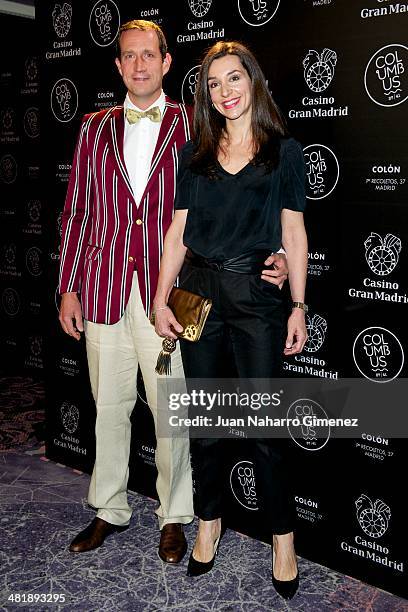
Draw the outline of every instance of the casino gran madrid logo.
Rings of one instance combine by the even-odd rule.
[[[210,9],[212,4],[212,0],[188,0],[188,4],[193,15],[198,18],[204,17]]]
[[[305,80],[308,86],[313,92],[318,93],[325,91],[330,84],[334,76],[335,67],[337,63],[337,56],[336,52],[325,47],[321,53],[315,50],[309,50],[303,61],[304,75]]]
[[[248,510],[258,510],[258,503],[256,489],[256,483],[253,462],[244,460],[235,464],[231,471],[230,478],[230,484],[232,493],[239,504]]]
[[[186,74],[183,80],[181,88],[181,94],[182,102],[186,104],[192,104],[195,96],[200,68],[200,65],[196,65],[189,70]]]
[[[89,29],[91,37],[95,44],[99,46],[104,47],[111,45],[115,40],[119,30],[120,24],[120,14],[117,4],[112,0],[98,0],[94,5],[91,11],[89,19]]]
[[[72,18],[72,6],[66,2],[62,4],[55,4],[54,8],[52,12],[52,19],[53,25],[55,32],[59,38],[65,38],[68,34],[71,28]]]
[[[311,318],[308,314],[306,317],[306,329],[307,327],[308,338],[304,348],[305,351],[311,353],[317,352],[322,346],[324,342],[327,329],[327,321],[321,316],[315,313]]]
[[[391,517],[391,508],[383,501],[378,499],[374,502],[365,494],[361,494],[355,502],[357,518],[360,526],[364,533],[370,537],[376,539],[382,537],[387,531]]]
[[[393,380],[398,376],[402,369],[404,364],[404,352],[400,341],[394,333],[385,328],[372,326],[365,329],[358,333],[353,344],[353,356],[354,362],[359,372],[366,378],[374,382],[381,383],[389,382]]]
[[[3,246],[3,254],[4,260],[7,265],[11,266],[15,265],[16,262],[17,248],[15,243],[10,243]]]
[[[177,33],[176,40],[177,43],[188,43],[205,40],[212,41],[225,38],[225,28],[217,26],[214,27],[214,20],[209,18],[207,15],[212,5],[212,0],[186,0],[193,16],[201,21],[189,20],[185,23],[186,28],[183,32]],[[182,20],[178,20],[180,25],[184,25]]]
[[[53,41],[49,36],[49,43],[52,47],[44,51],[46,60],[55,60],[82,55],[82,51],[81,47],[73,47],[72,30],[73,11],[71,2],[56,3],[51,14],[53,27],[56,37]]]
[[[36,277],[41,275],[43,270],[42,269],[42,251],[37,247],[32,247],[27,250],[26,255],[26,266],[28,271],[32,276]]]
[[[29,200],[26,204],[25,210],[26,212],[25,218],[26,222],[23,226],[22,229],[23,234],[28,235],[35,235],[39,236],[42,234],[41,219],[41,200]]]
[[[391,549],[383,543],[378,542],[380,538],[385,535],[388,530],[391,519],[391,510],[388,504],[380,499],[371,498],[363,492],[354,502],[358,524],[365,535],[358,533],[354,535],[351,542],[344,539],[340,543],[341,551],[349,553],[358,558],[358,562],[361,563],[365,560],[371,561],[378,565],[379,571],[384,572],[386,567],[401,573],[404,574],[404,562],[391,557],[393,554]],[[392,575],[396,575],[394,571]]]
[[[13,242],[3,244],[1,249],[0,264],[0,275],[15,278],[21,277],[21,272],[17,268],[17,245]]]
[[[16,133],[16,113],[14,109],[10,107],[8,107],[1,110],[0,115],[0,141],[2,144],[19,143],[19,138]]]
[[[352,287],[348,288],[348,292],[349,296],[355,298],[396,303],[408,304],[408,293],[400,289],[400,284],[394,279],[386,279],[397,267],[402,246],[401,239],[396,235],[389,233],[382,235],[372,232],[363,242],[365,253],[365,258],[371,272],[377,276],[383,278],[364,277],[361,288]]]
[[[12,108],[8,108],[1,111],[1,124],[2,132],[13,131],[14,131],[15,116],[15,112]]]
[[[262,26],[269,22],[275,15],[279,7],[280,0],[238,0],[238,7],[239,13],[244,22],[251,26]]]
[[[376,104],[383,107],[393,107],[401,104],[408,99],[408,47],[401,44],[389,44],[377,50],[372,56],[367,64],[364,75],[364,83],[367,94],[372,101]]]
[[[17,291],[13,288],[5,288],[2,294],[2,301],[3,309],[6,315],[13,317],[17,315],[20,309],[20,304],[21,304],[19,295]]]
[[[289,407],[286,418],[290,419],[288,427],[288,431],[293,441],[302,448],[309,451],[316,451],[322,449],[327,443],[330,437],[330,425],[321,424],[315,419],[329,419],[328,415],[322,406],[314,400],[307,398],[301,398],[291,403]]]
[[[34,56],[30,56],[26,58],[24,65],[23,80],[23,85],[19,92],[23,95],[29,95],[38,93],[39,77],[39,67],[38,58]]]
[[[10,154],[5,154],[0,160],[0,181],[6,184],[10,184],[14,183],[17,177],[17,163],[14,157]]]
[[[65,123],[71,121],[74,117],[78,108],[78,92],[74,83],[69,79],[64,77],[55,82],[51,91],[50,98],[51,109],[56,119],[61,122]]]
[[[28,338],[28,348],[27,355],[24,362],[26,366],[31,368],[42,369],[44,368],[43,355],[43,340],[42,336],[35,335]]]
[[[25,62],[25,77],[27,82],[37,82],[39,74],[38,61],[37,57],[28,57]]]
[[[39,109],[35,107],[31,107],[26,110],[24,117],[24,130],[28,137],[34,138],[38,137],[40,132],[39,127]]]
[[[41,336],[31,336],[29,339],[29,344],[31,355],[32,356],[36,358],[38,358],[41,356],[43,344],[43,340]]]
[[[32,223],[36,223],[40,220],[41,212],[41,201],[39,200],[29,200],[27,203],[27,213],[29,218]]]
[[[337,53],[333,50],[325,47],[321,52],[310,48],[302,61],[304,80],[310,90],[313,94],[322,94],[330,85],[334,77],[337,60]],[[301,99],[302,108],[289,108],[288,113],[289,119],[330,118],[349,117],[349,108],[348,104],[339,105],[333,95],[304,95]],[[340,90],[340,96],[344,96],[344,92]]]
[[[68,401],[64,401],[61,406],[60,410],[61,418],[62,423],[65,429],[69,434],[73,434],[77,431],[79,423],[79,411],[76,405]]]
[[[339,163],[337,158],[333,151],[327,146],[320,144],[313,144],[307,146],[303,149],[305,158],[307,179],[306,184],[306,198],[313,200],[319,200],[325,198],[331,194],[336,187],[339,177]]]
[[[383,237],[377,233],[372,232],[364,242],[365,252],[365,257],[368,265],[373,273],[379,276],[387,276],[394,270],[398,263],[402,245],[400,238],[392,234],[388,233]]]
[[[40,355],[42,351],[42,338],[39,336],[32,336],[30,339],[30,350],[32,355],[36,357],[40,356]]]

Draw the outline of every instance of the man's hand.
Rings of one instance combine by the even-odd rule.
[[[284,354],[287,356],[298,354],[302,351],[308,337],[305,322],[305,314],[303,310],[298,308],[293,308],[292,313],[289,318],[287,326],[288,332],[285,344]]]
[[[273,269],[264,270],[262,271],[261,278],[271,283],[277,285],[280,289],[288,276],[287,259],[285,253],[276,253],[271,255],[265,260],[264,264],[268,266],[273,265]]]
[[[60,323],[64,332],[78,340],[80,340],[80,332],[84,332],[81,306],[76,292],[67,292],[62,295],[59,317]]]

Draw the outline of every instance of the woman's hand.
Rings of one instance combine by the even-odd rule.
[[[303,310],[299,308],[293,308],[292,313],[288,320],[288,332],[285,344],[284,354],[288,356],[300,353],[302,351],[308,336],[307,335],[305,320],[305,314]]]
[[[173,339],[178,338],[173,331],[181,332],[183,329],[174,316],[170,308],[166,306],[171,289],[182,267],[187,249],[183,243],[183,234],[187,216],[188,210],[176,210],[171,224],[165,236],[163,253],[160,264],[160,271],[157,286],[156,294],[153,301],[153,313],[152,322],[154,322],[156,333],[162,337],[169,337]]]
[[[161,337],[169,337],[177,340],[177,336],[174,332],[175,329],[179,333],[183,331],[183,327],[179,324],[170,308],[167,306],[158,309],[154,309],[154,320],[155,330],[157,334]]]

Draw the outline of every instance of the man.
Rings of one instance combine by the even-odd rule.
[[[65,332],[78,340],[84,330],[92,391],[97,408],[96,429],[96,457],[88,495],[89,504],[97,509],[96,517],[87,528],[76,536],[70,546],[71,551],[82,552],[98,548],[109,534],[129,526],[131,511],[127,499],[127,489],[131,426],[130,416],[136,400],[136,373],[139,365],[143,376],[148,403],[157,426],[157,377],[155,366],[162,341],[155,333],[149,317],[156,288],[164,236],[172,218],[178,160],[177,152],[189,138],[189,113],[185,106],[169,99],[162,91],[162,79],[172,65],[164,34],[156,24],[136,19],[123,25],[119,33],[119,57],[115,60],[118,70],[128,91],[124,105],[86,115],[82,122],[71,174],[63,217],[63,233],[61,249],[60,289],[62,297],[59,319]],[[158,437],[156,452],[158,475],[156,486],[160,504],[156,511],[161,531],[159,554],[163,561],[176,564],[183,558],[187,547],[182,525],[193,520],[192,485],[188,440],[175,437],[168,439]],[[172,357],[172,376],[178,378],[184,377],[178,346]],[[282,282],[286,271],[284,267],[271,281]]]

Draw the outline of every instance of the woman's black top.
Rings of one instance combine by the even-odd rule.
[[[230,174],[217,162],[217,178],[213,179],[193,173],[189,167],[194,144],[190,141],[181,149],[175,203],[175,209],[188,209],[183,241],[196,254],[206,258],[221,261],[258,250],[277,251],[281,246],[281,210],[285,208],[302,212],[305,207],[305,174],[303,152],[298,142],[291,138],[281,140],[279,165],[270,172],[266,172],[264,166],[255,166],[249,163],[236,174]]]

